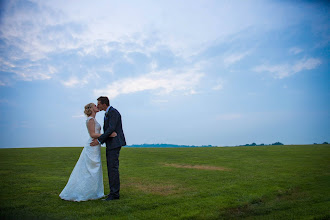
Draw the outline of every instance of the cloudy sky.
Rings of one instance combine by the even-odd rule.
[[[189,145],[233,146],[255,142],[269,144],[279,141],[285,144],[310,144],[330,141],[330,99],[329,44],[330,36],[329,13],[330,5],[325,1],[291,1],[251,0],[245,1],[206,0],[202,1],[152,0],[121,1],[19,0],[1,0],[0,7],[0,111],[1,147],[83,146],[88,139],[83,112],[85,105],[96,100],[101,95],[109,96],[111,104],[121,112],[127,144],[162,143]],[[104,112],[99,112],[96,118],[103,125]]]

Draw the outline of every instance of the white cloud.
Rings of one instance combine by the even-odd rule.
[[[4,13],[1,17],[2,21],[1,28],[2,30],[0,35],[4,42],[9,46],[11,50],[16,50],[11,53],[9,58],[14,59],[27,59],[31,61],[36,61],[42,59],[47,58],[48,54],[56,51],[72,49],[72,48],[76,48],[80,45],[74,38],[76,30],[71,29],[72,23],[63,19],[63,14],[59,11],[55,11],[51,8],[43,6],[39,7],[31,2],[18,2],[12,1],[5,4],[5,8]]]
[[[296,73],[305,70],[309,70],[314,69],[322,63],[320,59],[311,58],[309,59],[303,59],[298,61],[292,68],[294,73]]]
[[[173,69],[169,70],[157,71],[152,72],[148,74],[133,78],[125,78],[114,82],[108,86],[104,89],[100,89],[94,90],[94,94],[98,96],[105,95],[112,99],[122,94],[127,94],[139,92],[148,90],[153,91],[157,91],[158,94],[169,94],[175,91],[181,91],[185,94],[196,94],[195,88],[199,83],[200,79],[205,75],[200,72],[198,68],[193,68],[191,69],[178,71]]]
[[[246,52],[237,53],[228,55],[224,58],[224,64],[227,66],[232,65],[241,60],[245,57],[250,54],[250,51],[246,51]]]
[[[173,0],[159,1],[142,0],[137,2],[133,1],[115,1],[101,0],[96,4],[86,0],[79,1],[57,0],[33,0],[28,2],[22,1],[10,1],[2,6],[0,38],[4,43],[6,53],[0,61],[0,66],[6,66],[6,72],[15,72],[19,80],[36,80],[51,79],[52,77],[40,61],[50,62],[61,60],[61,54],[69,55],[73,57],[76,55],[102,57],[103,53],[109,54],[114,51],[125,54],[136,51],[143,53],[147,56],[164,48],[174,54],[178,59],[187,59],[197,54],[216,42],[220,44],[224,42],[228,43],[229,38],[234,35],[245,35],[248,29],[261,33],[266,29],[276,29],[300,21],[306,9],[304,5],[298,7],[294,4],[271,3],[254,0],[237,3],[228,1],[177,1]],[[229,54],[224,60],[225,65],[232,65],[246,57],[250,52]],[[87,81],[72,77],[61,82],[66,86],[85,85]],[[40,70],[30,69],[25,69],[18,63],[22,61],[29,63],[34,62],[41,66]],[[158,68],[156,63],[153,67]]]
[[[304,51],[300,48],[296,47],[293,47],[289,49],[289,52],[296,55],[297,54],[301,53],[302,52]]]
[[[45,58],[48,53],[64,50],[83,48],[86,53],[90,53],[97,42],[109,42],[132,43],[144,48],[150,36],[156,36],[156,40],[148,46],[148,50],[160,46],[165,46],[171,49],[176,55],[189,56],[201,50],[210,42],[230,36],[252,27],[259,27],[276,28],[280,25],[285,25],[298,19],[286,19],[290,22],[281,22],[284,13],[288,16],[298,8],[288,4],[268,4],[258,1],[251,1],[236,3],[220,1],[196,1],[192,3],[188,1],[146,1],[133,2],[100,0],[97,4],[86,1],[79,1],[79,5],[74,1],[60,0],[52,1],[34,0],[28,7],[24,7],[24,2],[18,3],[12,2],[5,9],[6,14],[2,16],[2,37],[19,48],[30,58],[35,60]],[[239,58],[232,57],[227,62],[232,62]],[[275,10],[280,13],[269,13]],[[106,51],[112,50],[105,46]]]
[[[223,87],[224,86],[220,83],[212,88],[214,89],[212,90],[221,90]]]
[[[88,83],[88,81],[83,79],[81,80],[76,77],[72,77],[66,81],[62,81],[62,84],[67,87],[74,87],[78,85],[84,85]]]
[[[17,78],[24,81],[41,80],[47,80],[52,78],[53,74],[57,73],[57,69],[55,67],[48,65],[41,65],[36,63],[32,63],[30,64],[26,64],[18,65],[14,68],[8,68],[4,65],[0,70],[2,71],[6,71],[14,73],[16,77]]]
[[[320,59],[313,58],[309,58],[309,59],[304,58],[304,59],[299,60],[293,64],[268,65],[261,65],[254,68],[254,71],[259,72],[270,72],[273,76],[275,78],[282,79],[288,77],[304,70],[309,70],[314,69],[320,65],[322,63]]]
[[[75,76],[70,77],[68,80],[61,80],[61,82],[64,86],[69,87],[81,87],[89,83],[91,81],[89,80],[94,80],[100,77],[99,76],[99,75],[95,73],[89,73],[83,77],[79,77]]]
[[[150,68],[152,71],[156,71],[156,70],[158,66],[157,62],[153,60],[150,64]]]

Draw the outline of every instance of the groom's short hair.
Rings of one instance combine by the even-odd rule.
[[[108,97],[102,96],[101,96],[96,100],[100,101],[101,104],[107,104],[105,105],[110,106],[110,103]]]

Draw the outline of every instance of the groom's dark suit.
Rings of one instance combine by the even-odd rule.
[[[110,190],[110,195],[108,196],[115,198],[119,198],[120,185],[119,172],[119,154],[121,147],[126,145],[126,141],[122,127],[122,122],[120,113],[114,108],[110,107],[108,111],[105,115],[104,122],[104,127],[103,125],[104,133],[98,139],[101,144],[106,143],[106,152],[107,164],[109,184]],[[117,132],[117,136],[113,138],[109,137],[113,132]]]

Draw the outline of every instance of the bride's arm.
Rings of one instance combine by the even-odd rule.
[[[95,133],[95,121],[93,120],[89,120],[87,124],[89,135],[90,133],[90,137],[95,138],[97,138],[101,136],[101,134]]]
[[[95,133],[95,121],[93,120],[89,120],[87,125],[88,129],[88,131],[91,137],[95,139],[96,139],[102,135],[102,134]],[[117,133],[116,132],[112,132],[112,134],[108,137],[116,137],[117,135]]]

